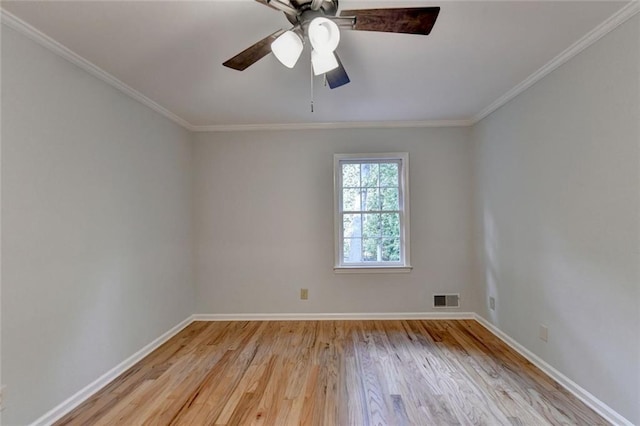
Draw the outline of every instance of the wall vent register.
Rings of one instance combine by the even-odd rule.
[[[433,307],[459,307],[459,294],[448,294],[444,295],[433,295]]]

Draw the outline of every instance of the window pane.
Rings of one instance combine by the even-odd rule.
[[[363,214],[362,236],[366,238],[377,237],[381,236],[380,227],[380,214]]]
[[[382,239],[381,256],[381,261],[400,261],[400,242],[399,238],[391,239],[386,239]]]
[[[370,164],[366,163],[361,165],[361,177],[362,185],[360,186],[367,187],[378,187],[379,168],[378,164]]]
[[[380,165],[380,187],[398,187],[398,163],[385,163]]]
[[[360,164],[342,164],[342,187],[360,187]]]
[[[380,190],[381,206],[381,210],[399,210],[398,188],[382,188]]]
[[[343,261],[346,263],[361,262],[362,248],[362,240],[358,238],[345,238],[343,241]]]
[[[380,243],[380,239],[376,238],[365,238],[362,240],[363,250],[362,261],[378,261],[378,255],[381,250]]]
[[[360,189],[343,189],[343,211],[360,211]]]
[[[342,266],[353,268],[362,268],[378,266],[382,268],[410,264],[409,249],[404,240],[409,234],[408,211],[408,199],[402,202],[408,172],[408,153],[370,154],[334,154],[334,162],[336,168],[334,193],[339,203],[334,213],[337,221],[337,242],[336,265],[338,269]]]
[[[362,220],[360,214],[343,214],[343,236],[346,238],[351,238],[355,237],[360,238],[362,235]]]
[[[369,211],[374,210],[380,210],[380,203],[379,188],[363,188],[362,191],[362,206],[365,208],[363,209]]]
[[[381,235],[387,237],[400,237],[400,222],[398,213],[385,213],[381,215]]]

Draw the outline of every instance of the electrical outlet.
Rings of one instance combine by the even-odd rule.
[[[539,337],[542,341],[547,342],[548,340],[548,327],[544,325],[540,324],[539,329]]]
[[[489,305],[490,309],[495,311],[495,298],[493,297],[489,297]]]
[[[300,290],[300,299],[303,300],[308,300],[308,289],[304,288],[303,288],[301,289]]]

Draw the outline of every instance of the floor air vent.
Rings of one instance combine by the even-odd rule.
[[[459,307],[459,294],[448,294],[444,295],[433,295],[433,307]]]

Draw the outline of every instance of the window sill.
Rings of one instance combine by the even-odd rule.
[[[359,273],[409,273],[413,269],[412,266],[335,266],[333,272],[342,274]]]

